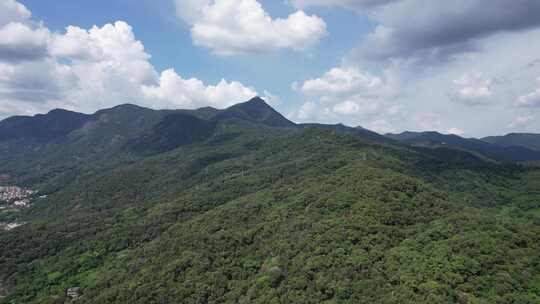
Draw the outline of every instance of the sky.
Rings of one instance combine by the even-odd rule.
[[[0,119],[15,115],[32,115],[56,108],[63,108],[87,113],[125,103],[131,103],[158,109],[197,108],[205,106],[223,108],[258,95],[294,122],[342,123],[351,126],[361,126],[380,133],[427,130],[470,137],[477,137],[518,132],[540,133],[540,0],[462,0],[444,1],[422,0],[112,0],[77,1],[66,0],[0,0]]]

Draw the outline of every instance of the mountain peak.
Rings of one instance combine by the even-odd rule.
[[[278,113],[278,112],[274,110],[272,106],[271,106],[262,98],[258,96],[257,96],[247,101],[232,106],[229,108],[237,107],[246,109],[250,109],[251,111],[255,110],[262,111],[272,111]]]
[[[79,115],[82,113],[79,113],[72,111],[64,109],[58,108],[50,110],[47,114],[44,115],[54,115],[69,114],[75,114]],[[38,115],[40,115],[39,113]],[[43,115],[42,113],[41,115]]]
[[[135,104],[127,103],[125,103],[123,104],[118,105],[112,108],[117,109],[139,109],[144,108]]]
[[[98,114],[114,112],[122,112],[141,111],[146,111],[150,110],[151,112],[151,109],[150,109],[133,104],[129,103],[125,103],[113,107],[99,110],[94,114]]]
[[[278,127],[293,127],[296,125],[287,119],[269,105],[261,98],[257,96],[246,102],[237,104],[226,109],[214,117],[215,120],[236,119],[240,119],[264,124],[269,126]]]
[[[249,100],[250,101],[245,102],[246,104],[250,103],[251,104],[257,104],[267,106],[269,106],[266,102],[265,100],[258,96],[256,96]]]

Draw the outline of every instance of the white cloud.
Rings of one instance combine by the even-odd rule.
[[[34,29],[25,24],[16,22],[11,22],[0,28],[0,60],[7,61],[16,61],[35,60],[47,56],[47,45],[49,37],[49,32],[47,29],[41,28]]]
[[[67,93],[77,87],[77,79],[71,67],[60,64],[51,59],[24,62],[16,65],[4,65],[0,70],[4,70],[3,77],[0,78],[0,101],[4,107],[6,103],[16,103],[27,104],[32,103],[34,108],[40,104],[46,104],[55,100],[59,100],[67,97]]]
[[[204,9],[210,5],[211,0],[175,0],[176,13],[181,19],[190,24],[194,23],[201,18],[202,18]]]
[[[437,130],[441,132],[457,126],[471,136],[485,136],[508,132],[508,123],[522,111],[518,106],[529,106],[535,112],[540,106],[534,106],[535,97],[540,95],[536,90],[540,85],[531,86],[531,81],[537,78],[540,72],[540,65],[533,64],[540,54],[540,44],[530,42],[540,39],[540,29],[524,31],[500,33],[478,40],[474,40],[477,48],[475,52],[459,55],[452,60],[442,61],[432,65],[404,60],[371,61],[352,55],[344,59],[345,64],[366,66],[372,70],[382,69],[391,70],[397,79],[401,79],[400,93],[395,103],[402,105],[405,111],[412,114],[426,112],[442,114],[440,126],[436,128],[428,126],[422,127],[420,122],[402,115],[401,121],[392,121],[392,125],[399,130]],[[471,107],[471,105],[484,105],[481,107]],[[531,127],[530,131],[539,131]],[[372,49],[378,49],[373,44]]]
[[[55,35],[50,47],[50,52],[54,56],[73,60],[73,66],[78,70],[80,78],[100,83],[103,88],[106,82],[113,82],[120,81],[137,85],[155,82],[157,74],[149,61],[150,56],[145,51],[143,44],[135,38],[131,26],[121,20],[112,24],[107,24],[102,27],[93,26],[89,31],[76,27],[68,27],[65,35]]]
[[[333,107],[333,111],[336,113],[340,114],[347,115],[355,114],[361,111],[361,109],[359,105],[352,101],[348,100],[341,103],[337,104]]]
[[[0,27],[12,22],[23,22],[31,17],[31,12],[23,5],[14,0],[2,0],[0,3]]]
[[[383,84],[381,78],[373,76],[366,72],[362,72],[358,67],[338,67],[332,69],[324,74],[322,77],[308,80],[303,83],[298,89],[307,94],[339,94],[362,93],[363,95],[367,95],[374,90],[381,88]]]
[[[50,32],[40,24],[31,20],[31,12],[23,5],[13,0],[4,0],[0,2],[0,61],[13,63],[16,62],[29,61],[42,59],[47,56],[47,46],[50,36]]]
[[[518,106],[525,107],[539,107],[540,105],[540,76],[537,80],[538,84],[538,88],[534,91],[524,95],[518,97],[517,102]]]
[[[281,104],[281,99],[279,96],[275,95],[270,92],[266,90],[264,90],[262,98],[266,101],[265,102],[272,106],[276,106]]]
[[[57,34],[53,35],[52,40],[49,46],[49,50],[51,54],[58,57],[69,58],[75,60],[93,60],[98,61],[103,59],[105,46],[103,44],[103,39],[99,38],[103,35],[98,34],[103,30],[95,26],[90,31],[74,26],[67,26],[65,34]],[[125,31],[130,31],[130,28],[126,28],[126,24],[123,22],[118,22],[114,25],[111,24],[107,25],[109,32],[114,31],[118,28],[125,28]]]
[[[289,118],[294,120],[294,119],[298,120],[302,122],[306,122],[312,118],[318,111],[317,106],[315,103],[311,102],[304,102],[299,108],[299,109],[293,112],[288,115]]]
[[[370,71],[384,71],[375,74],[384,84],[372,90],[366,87],[359,91],[348,90],[351,82],[345,76],[333,81],[324,75],[293,86],[295,90],[304,94],[320,111],[312,110],[312,120],[323,122],[345,121],[354,124],[363,123],[368,128],[373,121],[384,121],[397,130],[433,130],[443,133],[467,134],[481,136],[507,132],[509,127],[503,121],[510,121],[521,113],[518,105],[530,107],[530,111],[540,110],[540,85],[531,88],[530,82],[538,76],[540,65],[537,64],[540,44],[531,42],[540,40],[540,2],[531,0],[517,0],[510,3],[505,0],[460,0],[443,2],[427,0],[365,1],[329,0],[291,0],[298,9],[314,5],[340,7],[361,11],[357,18],[369,17],[374,24],[374,29],[342,61],[342,66],[350,67],[359,66]],[[361,113],[355,104],[347,101],[356,94],[374,98],[378,110]],[[398,110],[391,113],[388,109],[399,105]],[[470,105],[485,105],[479,108]]]
[[[364,98],[360,96],[351,96],[343,102],[336,103],[332,108],[332,113],[348,116],[356,116],[363,115],[376,114],[380,109],[381,103],[379,100],[373,99]]]
[[[377,117],[384,115],[391,117],[400,115],[401,109],[389,103],[395,96],[395,88],[389,72],[382,76],[376,76],[355,66],[344,66],[333,68],[325,73],[321,77],[307,80],[300,84],[293,82],[293,88],[309,98],[310,102],[305,102],[301,108],[291,114],[291,118],[300,121],[316,121],[328,123],[346,123],[350,125],[365,125],[372,121],[378,121],[377,130],[383,130],[381,123]]]
[[[142,90],[145,97],[149,102],[170,103],[172,106],[182,108],[194,108],[208,105],[220,108],[223,108],[239,102],[247,100],[257,95],[256,91],[250,88],[244,86],[238,82],[228,82],[223,80],[213,87],[212,85],[206,86],[202,81],[193,78],[189,79],[184,79],[172,69],[162,71],[158,86],[143,86]]]
[[[195,78],[184,79],[171,69],[158,73],[149,61],[150,55],[146,52],[142,43],[137,40],[130,25],[121,21],[99,27],[95,26],[88,30],[73,26],[68,26],[65,33],[51,33],[43,26],[33,27],[31,19],[28,23],[9,23],[5,36],[0,28],[0,37],[9,39],[0,39],[0,54],[7,54],[8,50],[20,56],[34,42],[39,41],[39,46],[44,53],[29,60],[8,60],[0,61],[0,105],[2,115],[24,114],[47,111],[52,108],[60,107],[87,112],[127,102],[160,108],[169,107],[194,108],[209,105],[222,107],[251,98],[258,94],[255,90],[235,81],[230,82],[223,80],[215,85],[208,85]],[[276,96],[265,93],[277,100]],[[17,30],[12,30],[13,25]]]
[[[285,18],[272,19],[257,0],[240,0],[184,1],[176,0],[178,16],[192,25],[191,30],[192,39],[195,45],[208,48],[220,55],[230,55],[248,53],[260,53],[282,49],[304,50],[315,45],[327,34],[325,21],[316,16],[309,16],[302,11],[298,11]]]

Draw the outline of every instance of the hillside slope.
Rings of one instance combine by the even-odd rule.
[[[494,136],[482,138],[482,140],[486,142],[503,146],[518,146],[540,151],[540,134],[520,133],[513,133],[503,136]]]
[[[400,134],[387,134],[386,137],[399,141],[418,146],[431,147],[445,147],[464,150],[478,154],[492,160],[504,162],[514,162],[533,161],[540,160],[540,151],[530,149],[521,145],[500,145],[473,138],[463,138],[456,135],[447,135],[436,132],[404,132]]]
[[[77,303],[533,303],[540,300],[540,170],[515,165],[487,162],[474,154],[445,147],[431,148],[404,146],[385,139],[380,141],[370,134],[349,133],[318,127],[279,127],[260,116],[216,118],[216,112],[206,109],[205,114],[186,117],[186,111],[160,112],[145,127],[110,146],[81,161],[55,159],[54,165],[45,165],[50,156],[42,151],[59,152],[95,136],[82,130],[69,134],[66,142],[49,144],[30,153],[33,162],[43,164],[41,170],[34,171],[21,162],[30,158],[14,158],[11,163],[0,162],[0,173],[9,172],[9,182],[18,182],[49,195],[12,216],[25,225],[0,234],[0,288],[4,293],[3,303],[65,303],[67,288],[80,287],[82,296]],[[135,139],[144,146],[159,147],[166,143],[166,149],[152,149],[152,153],[142,153],[131,143]],[[186,123],[197,131],[185,133]]]

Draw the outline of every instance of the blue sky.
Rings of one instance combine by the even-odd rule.
[[[469,136],[478,136],[516,132],[540,132],[540,42],[539,4],[532,0],[516,0],[512,10],[506,9],[505,0],[458,0],[448,3],[420,0],[296,0],[280,1],[258,0],[186,0],[140,1],[2,0],[6,14],[0,16],[0,53],[0,117],[18,114],[33,114],[59,107],[88,112],[126,102],[157,108],[194,108],[207,105],[225,107],[256,93],[267,98],[270,103],[291,119],[298,122],[344,123],[353,126],[360,125],[382,133],[409,130],[432,130]]]
[[[158,5],[153,1],[145,0],[133,6],[133,1],[125,0],[106,1],[34,0],[20,0],[30,10],[36,19],[41,20],[53,31],[63,32],[67,25],[76,25],[83,28],[89,28],[95,25],[99,26],[119,20],[125,21],[132,26],[136,37],[143,42],[146,50],[152,56],[150,60],[158,71],[173,67],[187,77],[196,77],[208,83],[215,83],[224,78],[228,80],[237,80],[261,91],[267,90],[289,102],[299,102],[300,96],[291,90],[291,84],[295,81],[311,78],[322,74],[339,63],[363,36],[367,35],[375,26],[368,18],[352,11],[333,8],[314,8],[309,10],[325,20],[330,34],[323,39],[319,45],[305,52],[298,52],[287,50],[263,54],[245,54],[241,56],[214,56],[210,50],[194,46],[191,41],[189,26],[176,17],[173,1],[163,1]],[[273,18],[285,17],[294,12],[295,8],[280,1],[267,1],[259,1]],[[288,103],[278,105],[286,111],[295,107]]]

